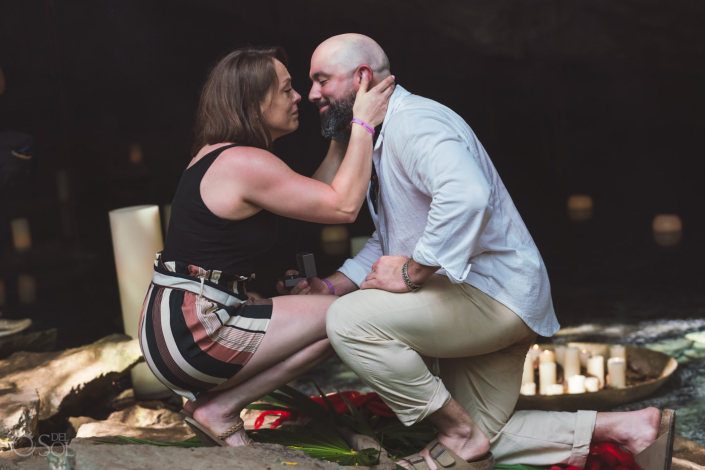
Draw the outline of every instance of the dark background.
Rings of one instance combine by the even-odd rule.
[[[552,283],[556,311],[563,326],[596,320],[705,317],[703,196],[705,108],[705,4],[698,0],[621,0],[363,1],[105,0],[0,0],[0,62],[8,87],[0,97],[0,130],[12,129],[32,134],[38,142],[29,173],[0,198],[0,278],[5,280],[7,295],[4,318],[33,317],[36,328],[59,327],[59,346],[75,346],[121,330],[120,310],[107,211],[132,204],[169,204],[182,172],[189,162],[193,121],[200,88],[211,65],[240,44],[282,45],[288,53],[294,88],[307,99],[309,57],[318,44],[335,33],[356,32],[370,35],[386,50],[398,83],[410,91],[444,103],[465,118],[484,144],[544,257]],[[277,247],[258,262],[258,277],[251,289],[267,296],[274,295],[274,278],[294,265],[294,252],[314,251],[321,274],[332,272],[345,258],[322,254],[319,225],[283,219]],[[275,153],[299,173],[313,174],[328,145],[320,136],[316,109],[305,102],[300,105],[300,129],[275,143]],[[650,223],[658,213],[677,213],[684,223],[683,240],[675,247],[660,247],[654,242]],[[13,254],[8,220],[18,217],[30,218],[34,250],[28,255]],[[63,235],[55,172],[68,169],[72,186],[70,236]],[[590,194],[596,204],[593,218],[585,222],[571,222],[565,204],[570,194]],[[16,275],[33,274],[38,282],[38,302],[20,305],[16,292]],[[349,229],[353,236],[371,234],[373,227],[365,208]],[[144,164],[130,165],[127,149],[135,142],[143,146]]]

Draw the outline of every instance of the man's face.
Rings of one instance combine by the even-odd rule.
[[[314,53],[311,63],[310,77],[313,83],[308,99],[317,106],[320,112],[322,136],[329,138],[338,133],[349,130],[350,122],[353,117],[353,109],[357,91],[354,85],[354,71],[341,72],[338,67],[327,64],[324,58],[317,57]]]

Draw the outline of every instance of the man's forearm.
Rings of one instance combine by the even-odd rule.
[[[439,266],[428,266],[417,263],[413,258],[411,258],[407,267],[407,273],[411,281],[417,284],[422,284],[429,278],[437,271],[442,268]]]
[[[359,289],[357,285],[341,272],[337,271],[330,276],[326,277],[326,280],[332,284],[336,295],[342,296]]]

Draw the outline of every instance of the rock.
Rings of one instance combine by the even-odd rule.
[[[121,392],[118,396],[110,400],[111,407],[118,411],[133,406],[137,404],[137,400],[134,394],[134,389],[130,388]]]
[[[70,408],[103,394],[111,383],[125,374],[142,359],[141,351],[137,340],[132,340],[127,335],[111,335],[92,344],[64,351],[39,353],[19,352],[0,362],[0,389],[9,387],[37,389],[40,399],[39,420],[46,420],[57,414],[60,409]]]
[[[48,330],[35,332],[22,335],[16,334],[9,336],[0,338],[0,359],[8,358],[11,354],[19,351],[34,352],[43,352],[52,351],[55,349],[57,338],[57,329]]]
[[[36,390],[29,388],[8,388],[0,391],[0,448],[23,447],[30,444],[37,435],[38,417],[40,406],[40,400]]]
[[[97,421],[87,417],[75,418],[70,418],[70,423],[76,431],[76,438],[109,437],[124,436],[166,443],[183,441],[194,436],[193,432],[189,428],[178,413],[165,409],[153,410],[136,405],[124,410],[112,413],[106,421]]]
[[[185,448],[171,447],[161,447],[145,445],[95,445],[88,443],[71,443],[69,449],[74,455],[75,464],[72,470],[110,470],[114,469],[135,470],[192,470],[196,468],[207,468],[211,470],[270,470],[274,468],[294,468],[298,470],[337,470],[341,468],[336,464],[313,459],[300,451],[273,444],[256,444],[252,446],[234,447]]]
[[[705,342],[694,342],[692,346],[694,350],[695,349],[705,349]]]
[[[76,438],[109,437],[126,436],[146,440],[164,443],[170,443],[183,441],[195,436],[186,425],[166,427],[138,427],[116,422],[105,421],[85,423],[78,429]]]
[[[673,357],[677,357],[686,350],[691,348],[693,342],[685,338],[678,338],[666,340],[646,346],[649,349],[664,353],[669,355]]]
[[[705,343],[705,331],[700,331],[702,332],[690,333],[685,335],[685,337],[689,340],[694,342]]]
[[[676,435],[674,441],[672,470],[705,470],[705,447],[702,446],[679,435]]]
[[[705,349],[689,349],[683,352],[684,355],[692,359],[698,359],[705,358]]]

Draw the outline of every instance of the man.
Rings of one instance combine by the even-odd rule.
[[[519,393],[524,358],[537,335],[552,336],[559,328],[552,305],[548,276],[540,255],[488,155],[467,124],[449,108],[410,93],[397,84],[374,147],[374,171],[367,199],[377,230],[361,252],[324,281],[313,277],[292,289],[291,294],[333,294],[341,296],[327,312],[327,329],[330,341],[343,361],[393,409],[406,426],[427,418],[439,430],[438,443],[399,463],[408,468],[434,468],[451,465],[457,456],[455,468],[490,468],[493,463],[490,450],[498,464],[569,465],[584,467],[591,441],[618,443],[637,455],[657,438],[661,414],[655,407],[628,413],[554,413],[533,411],[513,412]],[[373,77],[371,87],[390,74],[389,60],[378,44],[366,36],[347,34],[328,39],[313,52],[310,74],[313,84],[308,98],[320,108],[324,136],[344,140],[340,133],[349,129],[352,105],[362,72]],[[331,151],[317,173],[335,173],[336,159]],[[440,373],[435,377],[428,368],[432,358],[438,358]],[[459,459],[476,464],[472,467]]]

